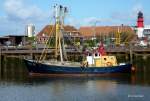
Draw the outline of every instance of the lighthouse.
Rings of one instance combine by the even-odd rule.
[[[143,38],[144,36],[143,32],[144,30],[144,22],[143,13],[140,11],[139,10],[137,21],[137,34],[138,38]]]

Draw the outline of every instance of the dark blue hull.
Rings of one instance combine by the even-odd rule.
[[[40,63],[33,62],[28,60],[25,60],[25,63],[30,73],[34,73],[47,74],[103,74],[107,73],[105,74],[114,73],[130,73],[131,71],[132,64],[131,66],[131,64],[127,64],[118,66],[104,67],[85,67],[87,68],[79,67],[67,67],[63,66],[49,65],[44,64]]]

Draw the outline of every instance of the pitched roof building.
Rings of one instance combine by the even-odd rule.
[[[53,36],[56,31],[55,29],[56,29],[54,25],[48,25],[46,26],[37,34],[38,42],[42,42],[42,43],[46,41],[48,38],[48,36],[49,38],[52,34]],[[72,26],[66,25],[68,26],[64,26],[64,34],[68,36],[68,35],[72,37],[82,37],[78,30],[74,27]]]
[[[118,30],[120,32],[124,32],[134,34],[135,33],[133,29],[129,26],[98,26],[94,27],[93,25],[93,27],[89,27],[83,26],[84,27],[80,27],[79,31],[84,37],[89,38],[93,37],[95,33],[95,36],[106,35],[118,33]]]
[[[136,35],[133,29],[129,26],[122,26],[124,25],[120,26],[99,26],[93,27],[95,26],[90,27],[84,26],[80,27],[79,30],[72,26],[71,26],[67,25],[69,26],[64,26],[64,34],[68,36],[69,35],[70,37],[77,38],[81,38],[81,37],[83,38],[84,36],[84,39],[90,39],[94,37],[95,36],[106,36],[110,35],[114,37],[115,39],[115,34],[119,32],[122,33],[127,33],[125,34],[129,36],[125,36],[129,38],[127,40],[130,40]],[[56,30],[55,31],[55,26],[53,25],[48,25],[46,26],[37,34],[38,42],[42,43],[46,41],[49,37],[49,36],[53,34],[54,36],[54,34]],[[127,39],[123,39],[125,40]]]
[[[39,32],[37,36],[43,36],[43,34],[48,35],[48,36],[56,31],[55,28],[55,26],[53,25],[48,25],[46,26]],[[72,26],[64,26],[64,31],[67,32],[78,32],[78,30]]]

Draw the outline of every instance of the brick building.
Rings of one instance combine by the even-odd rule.
[[[129,26],[125,26],[121,25],[123,26],[99,26],[93,27],[95,26],[90,27],[84,26],[80,27],[79,31],[83,37],[86,39],[84,40],[88,40],[94,38],[94,37],[102,39],[102,40],[110,38],[115,40],[117,36],[116,37],[117,33],[120,33],[121,41],[131,41],[133,37],[137,36],[136,35],[134,30]]]
[[[50,37],[56,37],[54,35],[56,31],[55,29],[56,29],[54,25],[48,25],[44,27],[37,35],[37,39],[38,43],[45,43],[48,39]],[[80,41],[83,39],[82,35],[80,33],[75,27],[71,26],[67,25],[69,26],[64,26],[64,29],[63,34],[65,38],[69,39],[73,42]]]

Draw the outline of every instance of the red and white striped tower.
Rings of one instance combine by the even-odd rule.
[[[144,37],[143,33],[144,29],[144,21],[143,14],[140,10],[138,14],[137,25],[137,32],[138,38],[140,38]]]

